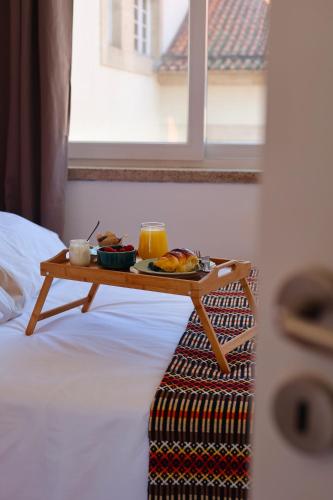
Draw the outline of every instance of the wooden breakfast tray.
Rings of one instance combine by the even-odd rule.
[[[26,335],[33,335],[37,322],[76,307],[83,306],[80,311],[84,313],[88,311],[100,284],[174,294],[190,296],[223,374],[231,372],[225,355],[255,335],[255,327],[250,328],[222,345],[218,341],[216,334],[201,300],[202,296],[236,281],[240,281],[252,311],[255,315],[255,301],[247,281],[251,266],[250,262],[215,258],[211,259],[216,265],[209,273],[199,272],[193,276],[181,278],[175,278],[168,276],[160,276],[105,269],[93,262],[87,267],[71,265],[67,257],[68,250],[64,250],[49,260],[42,262],[40,266],[41,274],[45,278],[26,329]],[[86,297],[46,311],[42,312],[43,306],[54,278],[93,283]]]

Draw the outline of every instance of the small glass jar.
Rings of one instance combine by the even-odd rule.
[[[138,251],[139,256],[143,259],[158,258],[165,254],[168,250],[168,241],[166,229],[165,224],[160,222],[145,222],[141,224],[139,240]]]
[[[85,266],[89,266],[91,258],[90,253],[90,246],[87,240],[81,239],[70,240],[69,251],[69,260],[72,265]]]

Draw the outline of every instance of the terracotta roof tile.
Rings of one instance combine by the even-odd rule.
[[[208,57],[208,70],[259,70],[265,67],[265,56],[268,32],[268,6],[266,0],[209,0]],[[162,56],[158,71],[182,71],[187,69],[188,38],[188,20],[186,16],[167,52]]]

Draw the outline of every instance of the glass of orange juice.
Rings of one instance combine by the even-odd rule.
[[[143,259],[158,258],[165,254],[168,250],[168,242],[166,229],[164,223],[158,222],[145,222],[141,224],[139,240],[138,251],[139,256]]]

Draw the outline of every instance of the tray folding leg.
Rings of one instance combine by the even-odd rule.
[[[83,313],[88,312],[92,302],[93,301],[99,287],[99,284],[92,284],[92,285],[89,292],[87,298],[86,296],[86,301],[83,305],[81,311]]]
[[[37,321],[40,319],[40,314],[44,304],[53,280],[53,278],[49,276],[46,276],[43,283],[35,305],[25,332],[28,336],[32,335],[35,329]]]
[[[225,355],[246,342],[255,336],[256,332],[256,328],[255,326],[246,330],[224,344],[221,347],[223,354]],[[254,318],[256,318],[256,305],[255,300],[246,278],[244,278],[239,280],[242,286],[245,295],[248,301],[251,312],[252,311]]]
[[[35,329],[37,322],[47,318],[61,313],[67,310],[77,307],[82,306],[81,312],[84,313],[88,311],[93,300],[99,287],[99,284],[92,284],[88,295],[83,298],[49,310],[42,313],[42,309],[48,294],[51,285],[54,277],[46,276],[39,294],[28,324],[25,332],[27,336],[32,335]]]
[[[222,351],[221,345],[218,339],[214,329],[211,323],[207,313],[202,303],[201,298],[196,298],[192,297],[192,301],[194,305],[196,311],[199,317],[204,330],[210,342],[213,351],[216,357],[218,363],[223,373],[230,373],[230,369],[224,353]]]
[[[244,343],[255,335],[256,331],[256,327],[249,328],[234,338],[223,344],[220,343],[206,311],[202,303],[201,298],[192,297],[192,301],[199,317],[204,330],[210,342],[211,346],[221,370],[225,374],[230,374],[230,368],[226,356],[230,352]],[[254,297],[246,279],[244,278],[239,280],[246,296],[251,310],[252,310],[254,317],[256,316],[256,306]]]
[[[246,297],[247,297],[249,304],[251,310],[254,316],[256,316],[256,305],[255,300],[250,287],[246,278],[240,279],[240,281],[241,284]]]

